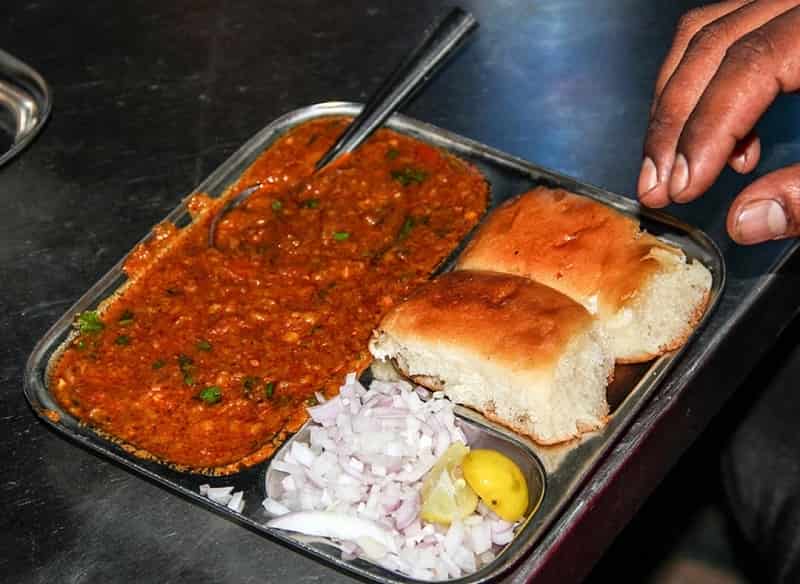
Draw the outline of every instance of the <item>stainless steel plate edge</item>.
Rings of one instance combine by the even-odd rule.
[[[47,83],[38,71],[6,51],[0,50],[0,113],[3,113],[2,119],[3,125],[13,120],[14,128],[4,128],[4,133],[14,137],[7,150],[0,151],[0,165],[8,162],[28,146],[42,129],[49,117],[52,107],[52,93]]]
[[[264,494],[264,478],[269,462],[230,477],[213,478],[177,472],[157,463],[138,459],[118,446],[100,437],[60,410],[47,389],[47,370],[52,357],[69,334],[75,314],[94,307],[126,280],[122,272],[123,258],[79,299],[45,334],[31,353],[24,373],[24,393],[36,413],[50,426],[88,448],[98,452],[172,490],[275,540],[358,576],[380,582],[416,582],[363,561],[342,561],[335,548],[318,548],[316,544],[299,542],[286,534],[265,528],[263,524],[270,516],[259,506]],[[465,422],[483,425],[487,431],[528,449],[543,463],[546,476],[545,494],[537,513],[528,519],[515,539],[493,563],[470,575],[449,582],[477,583],[496,578],[528,554],[597,466],[604,455],[674,366],[682,353],[683,349],[655,360],[616,410],[606,428],[557,453],[558,463],[548,462],[552,453],[465,408],[457,407],[458,416]],[[429,124],[395,113],[386,126],[443,148],[470,161],[499,166],[508,174],[517,173],[520,184],[505,194],[493,182],[490,208],[511,195],[523,191],[525,182],[559,185],[612,206],[625,213],[639,217],[647,228],[683,248],[690,257],[699,259],[712,271],[713,281],[709,306],[700,325],[707,321],[716,305],[725,282],[725,265],[717,246],[706,234],[663,213],[642,209],[632,200],[546,169]],[[220,197],[267,146],[293,126],[308,120],[326,116],[357,115],[361,105],[347,102],[326,102],[294,110],[274,120],[250,139],[202,182],[191,194],[201,192]],[[196,488],[202,483],[241,485],[237,479],[248,480],[245,515],[237,514],[201,496]],[[180,225],[188,222],[187,197],[163,219]],[[441,268],[447,270],[469,236]],[[60,420],[55,422],[47,414],[47,409],[59,412]],[[141,241],[147,241],[153,235],[151,230]]]

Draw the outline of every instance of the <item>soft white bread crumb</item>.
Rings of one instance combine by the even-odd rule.
[[[686,263],[684,256],[654,247],[650,254],[662,264],[662,268],[652,274],[644,283],[635,296],[611,317],[605,319],[604,325],[613,354],[619,362],[641,362],[677,348],[685,342],[702,316],[708,301],[712,278],[707,268],[698,262]]]
[[[526,279],[501,274],[456,272],[438,278],[386,316],[370,342],[370,350],[377,359],[392,362],[403,374],[432,389],[442,391],[455,402],[477,409],[487,417],[545,444],[562,442],[603,426],[608,416],[606,387],[613,370],[613,359],[604,337],[587,311],[563,295]]]

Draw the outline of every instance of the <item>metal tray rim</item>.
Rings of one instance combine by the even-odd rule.
[[[52,106],[52,91],[48,84],[37,70],[9,53],[0,49],[0,69],[8,69],[10,75],[20,75],[24,77],[26,93],[33,94],[32,98],[38,107],[37,116],[33,125],[25,132],[15,138],[14,142],[9,149],[0,155],[0,166],[16,156],[29,145],[40,132],[50,117]]]
[[[99,294],[120,276],[124,256],[76,301],[65,313],[39,340],[27,361],[24,376],[24,394],[37,415],[51,427],[82,445],[100,453],[181,495],[191,499],[216,512],[336,568],[364,578],[385,582],[415,582],[419,581],[383,569],[367,570],[324,555],[275,530],[268,529],[252,519],[226,510],[139,463],[130,455],[110,449],[108,445],[93,443],[90,435],[77,432],[48,418],[42,408],[47,408],[33,392],[38,381],[35,372],[58,336],[69,328],[75,313],[85,309],[96,301]],[[398,130],[416,130],[476,151],[483,157],[512,168],[526,175],[536,175],[572,185],[584,195],[591,196],[628,214],[635,214],[669,226],[691,236],[717,260],[713,270],[714,283],[706,312],[692,337],[704,326],[717,306],[726,278],[724,259],[714,240],[702,231],[664,213],[640,208],[637,203],[625,197],[557,173],[446,130],[396,113],[386,124]],[[246,142],[191,192],[205,192],[209,186],[224,180],[242,160],[265,147],[265,140],[306,119],[337,115],[354,115],[362,105],[348,102],[324,102],[296,109],[275,119]],[[661,357],[654,362],[645,377],[649,379],[649,390],[639,399],[626,399],[604,431],[602,446],[595,454],[597,458],[607,451],[671,370],[689,343],[678,351]],[[559,513],[554,513],[539,528],[537,537],[521,537],[531,530],[532,521],[528,521],[525,527],[508,547],[494,562],[475,573],[448,582],[482,582],[498,576],[520,561],[546,533]],[[557,511],[561,512],[573,497],[579,485],[588,479],[597,465],[597,460],[581,480],[569,485],[571,493],[560,502]],[[162,221],[176,221],[186,213],[186,196]],[[515,442],[525,444],[538,459],[540,454],[517,436],[500,427],[500,432]],[[498,431],[496,425],[480,420],[489,431]],[[472,418],[465,409],[458,406],[460,417]],[[152,236],[152,229],[140,240],[145,241]],[[550,488],[549,480],[545,487],[546,493]]]

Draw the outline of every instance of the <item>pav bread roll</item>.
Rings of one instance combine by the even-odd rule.
[[[708,301],[712,278],[707,268],[698,262],[688,262],[682,251],[641,230],[638,221],[594,200],[562,190],[540,187],[507,202],[489,216],[460,257],[456,269],[497,271],[526,277],[558,290],[583,305],[601,321],[616,361],[626,363],[645,361],[682,345],[702,317]]]
[[[460,271],[444,274],[422,287],[405,302],[396,306],[384,317],[370,342],[370,351],[376,359],[393,362],[399,371],[424,386],[442,391],[453,401],[479,410],[487,417],[545,444],[562,442],[605,425],[609,410],[606,398],[606,385],[613,372],[613,359],[593,318],[586,309],[563,294],[525,278],[491,272]]]

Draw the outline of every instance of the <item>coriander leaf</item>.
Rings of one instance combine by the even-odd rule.
[[[386,156],[387,159],[392,160],[396,159],[399,155],[400,154],[399,150],[395,149],[396,148],[392,148],[387,151]]]
[[[413,183],[421,184],[427,177],[429,175],[423,170],[407,167],[401,170],[394,170],[390,172],[393,179],[399,182],[404,186],[407,186]]]
[[[207,404],[211,405],[216,403],[220,401],[222,397],[222,393],[221,389],[217,386],[210,386],[205,388],[198,393],[197,397],[203,401]]]
[[[407,238],[417,223],[414,217],[408,216],[405,220],[399,232],[398,237],[399,240],[403,240]]]
[[[167,363],[162,359],[158,359],[152,363],[152,369],[155,370],[161,369]]]
[[[283,205],[281,201],[276,199],[272,202],[271,206],[273,211],[279,211],[281,210]]]
[[[301,204],[302,207],[311,209],[315,209],[319,207],[320,201],[319,199],[310,199],[303,201]]]
[[[193,360],[189,357],[181,353],[178,357],[178,362],[181,373],[182,371],[184,383],[187,385],[194,385],[195,381],[192,374],[194,370]]]
[[[204,339],[202,339],[196,344],[196,348],[201,351],[208,352],[212,350],[212,346],[210,342]]]
[[[272,398],[274,393],[275,387],[275,382],[273,381],[269,381],[265,386],[265,396],[268,398]]]
[[[333,238],[337,241],[342,241],[346,240],[350,237],[350,233],[348,232],[334,232],[333,234]]]
[[[245,397],[249,398],[252,397],[252,393],[261,382],[261,378],[254,376],[246,376],[243,380],[243,385]]]
[[[98,315],[97,311],[84,311],[78,315],[76,323],[78,328],[81,333],[87,334],[97,333],[103,330],[105,326]]]
[[[130,344],[130,339],[128,336],[124,335],[119,335],[115,340],[115,344],[118,345],[122,346],[126,346]]]
[[[133,324],[134,320],[134,314],[130,309],[126,309],[122,314],[118,320],[118,324],[122,326],[127,326]]]

